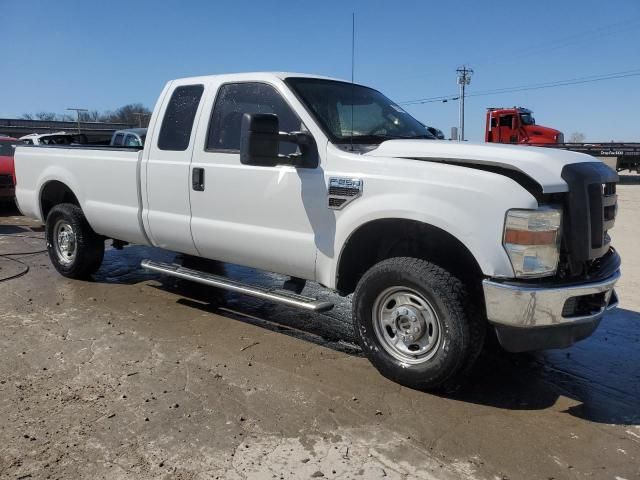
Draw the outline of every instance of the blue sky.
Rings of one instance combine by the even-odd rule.
[[[356,81],[376,87],[397,102],[456,93],[455,68],[465,62],[476,70],[468,93],[640,69],[640,0],[538,0],[534,2],[459,0],[455,2],[439,1],[272,0],[250,1],[119,1],[99,2],[62,0],[52,1],[0,0],[2,68],[0,79],[0,117],[40,111],[64,113],[66,106],[103,110],[114,109],[127,103],[142,102],[151,108],[165,81],[185,76],[243,71],[270,70],[317,73],[349,79],[351,68],[351,13],[356,12]],[[534,110],[538,123],[558,128],[568,134],[582,131],[590,141],[615,140],[640,141],[640,76],[565,87],[468,98],[467,105],[467,139],[483,140],[485,107],[522,105]],[[419,120],[447,131],[457,123],[458,106],[456,101],[407,107]]]

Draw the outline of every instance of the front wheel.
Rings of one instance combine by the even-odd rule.
[[[98,270],[102,262],[104,254],[104,238],[95,233],[87,221],[80,207],[72,204],[59,204],[52,208],[47,217],[46,224],[46,239],[48,253],[52,263],[58,272],[67,278],[82,279],[88,278],[93,273]]]
[[[353,301],[353,312],[356,337],[373,365],[385,376],[405,386],[422,390],[448,389],[457,385],[462,377],[472,366],[481,350],[484,338],[484,324],[476,313],[464,284],[445,270],[426,261],[414,258],[401,257],[385,260],[375,265],[364,274],[357,286]]]

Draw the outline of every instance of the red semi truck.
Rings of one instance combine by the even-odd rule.
[[[564,143],[563,133],[555,129],[543,126],[537,125],[532,111],[528,109],[520,107],[514,107],[512,108],[488,108],[487,112],[485,141],[489,143],[534,144],[555,144]]]
[[[640,172],[640,143],[597,142],[593,143],[565,143],[563,133],[556,129],[536,124],[532,111],[522,107],[512,107],[510,108],[487,108],[486,120],[485,141],[491,143],[518,144],[559,148],[592,155],[605,161],[618,171],[626,170]]]

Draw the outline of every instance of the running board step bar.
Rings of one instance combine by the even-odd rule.
[[[172,276],[250,296],[298,308],[309,311],[322,312],[332,309],[335,305],[330,302],[304,296],[285,290],[268,288],[260,286],[247,284],[232,280],[225,277],[182,267],[178,265],[163,263],[146,259],[141,262],[141,266],[146,269]]]

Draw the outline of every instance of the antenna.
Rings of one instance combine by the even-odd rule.
[[[351,71],[351,82],[353,85],[354,81],[354,75],[355,53],[355,12],[353,12],[352,15],[352,40]]]
[[[354,82],[355,60],[355,12],[352,12],[352,34],[351,69],[351,120],[350,149],[353,153],[353,146],[354,124]]]

